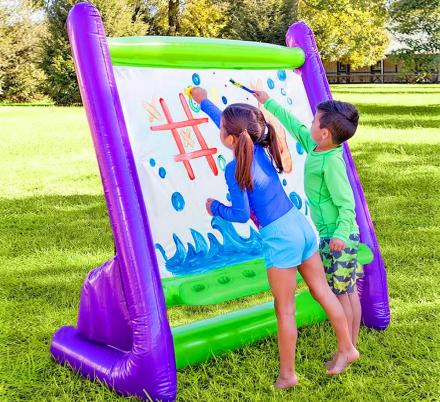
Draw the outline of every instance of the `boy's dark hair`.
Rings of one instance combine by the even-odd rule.
[[[320,128],[326,128],[330,131],[334,143],[341,144],[351,138],[354,134],[358,126],[359,114],[355,106],[349,103],[339,101],[329,100],[330,101],[325,101],[318,104],[317,109],[321,112],[320,121]]]

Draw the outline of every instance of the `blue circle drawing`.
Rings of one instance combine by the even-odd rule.
[[[274,81],[273,80],[269,78],[267,81],[267,86],[268,84],[269,89],[274,89],[275,87]]]
[[[295,192],[291,192],[289,195],[289,197],[292,202],[297,209],[301,209],[302,205],[302,201],[300,196]]]
[[[282,182],[283,186],[286,186],[287,184],[287,180],[285,179],[284,178]]]
[[[286,90],[283,88],[281,88],[281,94],[284,96],[286,96]]]
[[[287,103],[290,105],[292,105],[293,101],[289,96],[287,99]]]
[[[223,104],[225,104],[226,105],[228,101],[226,97],[224,96],[222,96],[222,100]]]
[[[286,72],[285,70],[278,70],[277,75],[279,80],[281,81],[285,81],[287,77]]]
[[[200,76],[196,73],[195,72],[192,76],[192,80],[195,85],[199,85],[201,81]]]
[[[231,197],[230,193],[227,193],[226,195],[226,199],[230,202],[231,201]]]
[[[173,206],[176,211],[181,211],[184,209],[185,205],[185,201],[182,195],[178,192],[174,192],[172,195],[171,199],[172,203]]]
[[[223,155],[218,155],[217,159],[218,161],[219,168],[223,171],[225,170],[226,162],[226,161]]]
[[[163,178],[165,178],[166,174],[167,173],[165,168],[161,167],[160,167],[158,172],[160,177]]]
[[[157,164],[156,163],[155,159],[151,158],[149,161],[151,167],[153,167]]]
[[[191,109],[196,113],[200,112],[201,108],[201,106],[196,102],[194,100],[191,96],[189,99],[189,104]]]
[[[296,149],[298,154],[301,155],[304,153],[304,149],[302,145],[298,142],[296,144]]]

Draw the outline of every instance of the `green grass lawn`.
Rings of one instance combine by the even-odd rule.
[[[350,145],[364,188],[388,271],[392,321],[388,330],[380,332],[362,328],[360,336],[361,359],[344,374],[336,378],[326,378],[323,362],[335,345],[334,336],[328,323],[300,329],[296,364],[301,384],[291,391],[271,391],[277,369],[277,349],[275,337],[179,372],[179,401],[413,401],[440,401],[440,150],[440,85],[354,85],[333,87],[334,98],[355,103],[361,112],[361,125]],[[113,243],[92,143],[83,109],[48,106],[1,106],[0,111],[0,251],[1,255],[0,306],[0,401],[125,401],[100,385],[86,380],[52,361],[49,352],[50,336],[60,325],[75,325],[81,286],[87,272],[113,255]],[[248,305],[268,296],[264,295],[213,307],[171,308],[170,317],[173,325]]]

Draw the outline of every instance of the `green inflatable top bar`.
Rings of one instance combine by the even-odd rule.
[[[292,69],[301,67],[305,60],[305,54],[301,48],[292,48],[264,43],[233,40],[187,37],[144,36],[146,37],[132,37],[108,38],[111,58],[113,65],[120,66],[154,67],[161,68],[198,69],[246,69],[251,70]]]

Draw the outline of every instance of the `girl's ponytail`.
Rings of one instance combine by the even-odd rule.
[[[280,147],[279,149],[279,144],[275,129],[272,124],[266,122],[268,130],[267,139],[267,146],[269,150],[269,153],[272,159],[276,166],[278,173],[282,173],[284,169],[283,168]]]
[[[241,190],[246,190],[253,191],[252,170],[252,166],[254,149],[254,145],[252,140],[247,130],[244,130],[237,138],[236,136],[237,142],[234,151],[237,164],[236,163],[235,177],[238,184]]]

